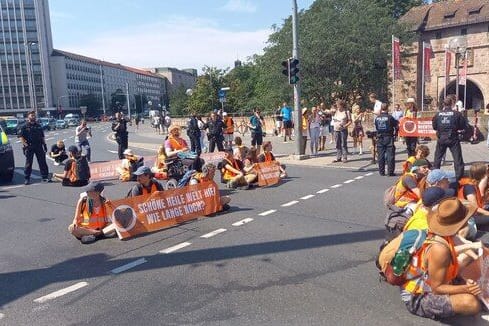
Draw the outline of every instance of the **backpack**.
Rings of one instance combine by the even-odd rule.
[[[391,241],[389,242],[385,241],[380,248],[378,257],[376,260],[376,265],[379,270],[379,274],[383,280],[392,285],[400,286],[406,282],[406,271],[411,262],[413,255],[418,252],[424,243],[427,237],[427,230],[418,230],[414,229],[412,230],[404,231]]]
[[[386,216],[384,224],[386,229],[385,240],[390,241],[401,233],[402,233],[406,224],[408,220],[412,215],[411,209],[407,208],[400,208],[395,206],[391,206]]]
[[[69,179],[73,183],[80,180],[84,181],[88,181],[90,178],[90,170],[88,162],[85,156],[81,156],[79,157],[74,159],[71,165],[70,170],[71,171]]]

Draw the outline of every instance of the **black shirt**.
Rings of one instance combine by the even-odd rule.
[[[55,154],[56,156],[56,154],[65,153],[65,148],[64,144],[61,148],[56,144],[54,144],[51,148],[51,153]]]
[[[437,112],[432,121],[432,127],[437,133],[438,138],[447,137],[456,138],[458,131],[462,131],[466,129],[467,125],[467,121],[461,113],[457,111],[453,111],[450,107],[440,112]]]
[[[377,133],[380,136],[394,136],[395,133],[398,127],[398,121],[395,119],[389,114],[385,112],[383,112],[378,116],[376,117],[374,122]]]
[[[112,123],[112,128],[111,126],[112,131],[116,132],[116,136],[119,137],[126,136],[127,134],[127,121],[124,119],[118,119]]]
[[[218,136],[223,134],[223,132],[224,124],[222,120],[218,119],[214,120],[210,119],[209,120],[206,125],[206,127],[208,130],[209,135]]]
[[[29,122],[25,124],[25,125],[21,127],[19,137],[20,137],[24,138],[28,146],[39,146],[43,144],[44,144],[44,133],[42,127],[39,123],[36,122],[32,123]]]

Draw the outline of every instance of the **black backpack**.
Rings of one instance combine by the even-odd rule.
[[[80,156],[73,160],[71,168],[72,174],[70,178],[70,182],[75,182],[80,180],[83,181],[87,181],[89,180],[91,176],[90,174],[90,170],[88,162],[85,156]]]

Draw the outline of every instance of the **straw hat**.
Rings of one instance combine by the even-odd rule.
[[[465,225],[470,217],[476,212],[477,208],[475,205],[469,204],[466,207],[460,200],[455,197],[447,198],[441,201],[437,208],[430,212],[427,218],[429,230],[434,233],[441,236],[453,236]]]
[[[414,98],[411,97],[407,99],[406,102],[407,103],[414,103],[415,104],[416,103]]]
[[[179,131],[181,130],[180,126],[176,125],[173,125],[169,127],[168,130],[169,133],[172,133],[172,131],[178,129]]]

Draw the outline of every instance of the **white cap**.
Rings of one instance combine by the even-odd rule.
[[[227,112],[223,112],[222,114],[223,116],[227,116]]]

